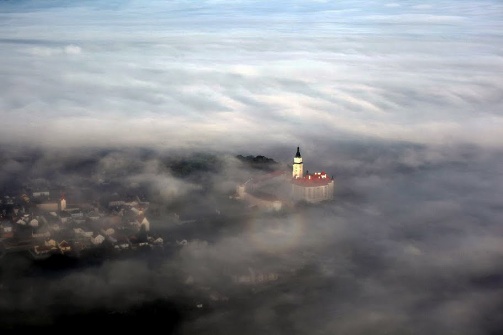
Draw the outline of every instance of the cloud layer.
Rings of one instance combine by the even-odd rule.
[[[260,1],[228,3],[207,1],[190,4],[183,1],[142,3],[134,1],[107,5],[97,2],[75,5],[55,2],[50,5],[27,2],[22,6],[7,2],[2,4],[1,56],[2,92],[0,106],[4,121],[3,141],[43,143],[49,145],[91,145],[118,144],[178,147],[207,146],[225,139],[232,146],[241,146],[260,137],[261,142],[289,143],[299,136],[365,137],[421,143],[469,143],[495,147],[501,145],[501,82],[497,74],[502,68],[501,4],[497,1],[471,2],[439,1],[416,6],[412,4],[381,4],[361,1],[270,3]]]
[[[87,320],[102,320],[103,327],[126,329],[147,323],[173,329],[173,333],[234,333],[255,334],[259,332],[309,334],[315,329],[318,334],[346,333],[353,334],[381,333],[386,334],[493,334],[500,328],[503,309],[503,269],[501,265],[503,233],[501,226],[503,177],[499,168],[503,160],[501,153],[471,146],[431,147],[403,144],[350,142],[329,147],[324,155],[315,156],[316,150],[303,150],[306,168],[321,167],[336,174],[336,192],[334,201],[283,215],[240,215],[222,207],[222,196],[228,194],[238,182],[254,174],[232,157],[219,154],[214,167],[188,179],[177,177],[170,167],[184,157],[174,152],[158,152],[150,150],[68,150],[54,149],[28,152],[24,149],[1,152],[7,162],[1,169],[3,188],[17,181],[34,185],[74,185],[74,190],[92,187],[102,180],[123,181],[123,187],[133,192],[141,185],[154,206],[168,206],[160,216],[149,216],[153,231],[162,231],[169,245],[187,239],[187,244],[177,252],[149,258],[105,259],[91,266],[56,269],[32,266],[24,257],[5,257],[0,264],[0,325],[6,329],[26,329],[81,324],[86,330],[95,326]],[[174,204],[183,204],[190,214],[201,217],[197,222],[178,225],[171,218]],[[215,216],[214,208],[222,210],[224,217]],[[286,167],[291,161],[278,159],[279,164]]]

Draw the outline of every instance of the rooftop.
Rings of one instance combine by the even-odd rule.
[[[331,181],[332,183],[333,178],[329,178],[325,172],[317,172],[313,174],[306,174],[305,176],[298,178],[293,178],[291,182],[296,185],[301,186],[307,187],[316,186],[321,186],[328,185]]]

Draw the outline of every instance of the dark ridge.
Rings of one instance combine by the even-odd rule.
[[[184,178],[193,178],[198,179],[198,177],[209,172],[212,173],[216,173],[223,167],[223,162],[215,155],[204,153],[197,153],[182,157],[178,157],[172,158],[172,160],[166,163],[167,166],[175,177]]]
[[[279,165],[279,163],[274,160],[274,159],[266,157],[262,155],[254,156],[250,155],[246,156],[241,155],[237,155],[236,158],[249,167],[255,169],[270,171],[273,171],[277,169]]]

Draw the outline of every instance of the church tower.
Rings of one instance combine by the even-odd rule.
[[[299,147],[297,147],[297,151],[295,157],[294,156],[293,166],[292,177],[295,178],[302,178],[303,176],[303,161],[301,156]]]

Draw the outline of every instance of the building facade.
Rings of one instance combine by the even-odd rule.
[[[298,201],[303,200],[312,203],[333,199],[335,188],[335,182],[333,177],[330,178],[325,172],[316,172],[312,174],[307,173],[303,176],[303,162],[300,153],[300,149],[298,146],[293,163],[291,185],[292,189],[291,194],[293,200]]]
[[[335,182],[333,177],[329,177],[325,172],[304,173],[303,160],[298,146],[293,160],[292,173],[292,178],[288,177],[289,171],[277,171],[266,174],[258,178],[250,179],[244,183],[237,186],[236,191],[236,197],[246,202],[251,206],[270,211],[276,211],[280,210],[286,205],[290,206],[300,201],[306,201],[310,203],[316,203],[327,200],[333,199],[335,188]]]

